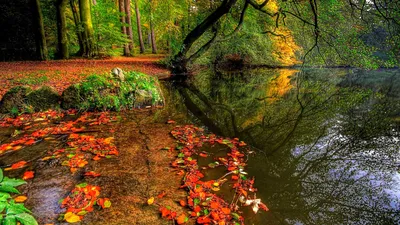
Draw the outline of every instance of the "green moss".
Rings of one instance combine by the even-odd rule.
[[[0,103],[0,112],[3,113],[8,113],[12,112],[13,115],[16,115],[20,113],[26,112],[29,108],[26,101],[27,100],[27,96],[31,91],[32,93],[32,89],[26,86],[18,86],[11,88],[3,97]]]
[[[44,86],[40,88],[34,91],[33,91],[27,95],[27,103],[31,106],[32,106],[34,111],[44,111],[49,109],[58,107],[59,105],[60,97],[56,91],[52,88],[47,86]]]
[[[74,108],[82,110],[113,110],[118,111],[122,109],[141,108],[147,106],[163,105],[163,101],[161,97],[161,92],[158,81],[157,79],[141,73],[133,72],[125,72],[125,81],[121,82],[106,75],[94,75],[90,76],[83,82],[70,87],[65,90],[62,96],[62,108],[66,109],[70,108]]]

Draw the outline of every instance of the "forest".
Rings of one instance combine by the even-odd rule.
[[[350,1],[338,0],[316,1],[297,0],[287,1],[267,0],[263,1],[249,0],[220,1],[216,0],[120,0],[116,1],[106,0],[66,0],[62,1],[44,0],[20,0],[3,2],[1,18],[3,31],[6,35],[1,36],[1,56],[3,61],[18,60],[43,60],[66,59],[79,57],[88,58],[102,58],[116,56],[135,56],[141,54],[164,54],[169,56],[165,63],[178,69],[178,65],[185,67],[187,63],[207,64],[232,59],[250,64],[274,66],[289,66],[304,63],[311,66],[348,66],[375,69],[381,67],[396,67],[399,63],[399,20],[399,3],[395,1]]]
[[[0,6],[0,185],[0,225],[74,224],[109,225],[200,224],[213,225],[386,224],[400,224],[400,0],[3,0]]]

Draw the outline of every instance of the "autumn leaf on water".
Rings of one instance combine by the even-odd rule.
[[[22,178],[24,180],[26,180],[34,178],[34,173],[36,172],[32,171],[25,171],[25,172]]]
[[[15,202],[20,203],[21,203],[27,200],[27,197],[22,195],[23,196],[18,196],[14,198]]]
[[[64,216],[64,220],[68,222],[69,223],[75,223],[81,221],[81,218],[77,215],[71,212],[67,212]]]

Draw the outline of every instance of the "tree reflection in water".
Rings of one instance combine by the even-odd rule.
[[[341,69],[296,71],[292,70],[271,70],[260,69],[231,73],[205,71],[184,84],[177,87],[181,99],[184,103],[192,121],[205,125],[210,131],[225,136],[238,137],[251,145],[258,153],[249,159],[249,172],[256,177],[256,184],[259,188],[259,195],[268,205],[270,212],[258,215],[248,214],[248,224],[400,224],[400,206],[398,196],[400,192],[399,182],[394,182],[394,176],[399,176],[399,128],[395,121],[394,117],[399,114],[399,98],[388,97],[385,93],[374,92],[363,87],[362,82],[357,83],[357,89],[346,83],[350,71]]]

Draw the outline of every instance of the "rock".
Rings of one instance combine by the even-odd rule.
[[[134,107],[137,108],[141,108],[147,106],[151,106],[152,104],[153,99],[153,95],[152,95],[151,91],[142,90],[138,89],[140,90],[136,90],[135,95],[135,100]]]
[[[117,68],[113,68],[111,71],[111,73],[112,77],[120,81],[120,82],[124,82],[125,78],[124,74],[122,70],[123,69]]]
[[[27,95],[27,103],[31,106],[33,107],[34,111],[44,111],[53,108],[59,107],[60,96],[59,95],[53,88],[46,86],[44,86],[40,88],[34,91],[33,91]]]
[[[33,90],[29,87],[25,86],[18,86],[10,89],[3,97],[0,103],[0,113],[10,113],[17,114],[23,112],[29,111],[29,108],[26,102],[27,98],[27,95]]]
[[[82,101],[82,98],[80,94],[80,88],[78,84],[75,84],[68,87],[68,88],[64,90],[61,97],[62,101],[61,104],[61,108],[66,109],[75,109],[80,107],[78,107]]]

